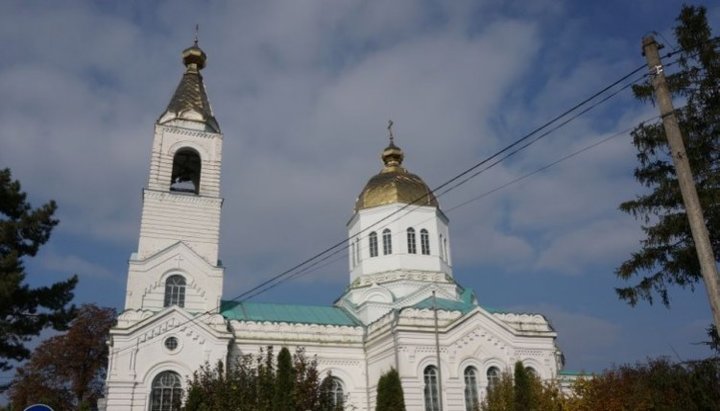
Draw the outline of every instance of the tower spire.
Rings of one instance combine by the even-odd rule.
[[[180,82],[164,113],[159,117],[158,124],[164,124],[174,120],[184,120],[200,124],[209,132],[221,132],[211,108],[200,71],[205,68],[207,59],[205,52],[198,45],[198,39],[199,25],[196,24],[195,29],[193,45],[182,51],[182,60],[186,69]]]
[[[389,140],[389,144],[383,151],[381,157],[385,167],[383,171],[401,171],[402,169],[401,165],[404,158],[404,154],[402,150],[394,144],[394,134],[392,129],[394,122],[389,119],[387,128]]]

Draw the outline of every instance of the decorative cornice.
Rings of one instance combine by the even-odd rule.
[[[120,314],[117,319],[117,325],[113,328],[128,328],[136,323],[152,316],[154,313],[153,311],[145,310],[127,310]]]
[[[223,134],[190,129],[182,127],[172,126],[157,124],[157,126],[162,132],[166,132],[179,135],[210,139],[213,138],[223,138]]]
[[[322,367],[328,367],[335,366],[340,368],[351,367],[358,367],[362,364],[360,360],[336,359],[330,359],[318,358],[317,361],[318,365]]]
[[[364,332],[362,327],[315,324],[306,324],[279,322],[267,322],[244,321],[230,320],[230,329],[236,338],[245,340],[249,339],[256,340],[272,339],[277,340],[296,340],[324,342],[336,342],[361,343]]]
[[[426,309],[406,308],[401,311],[399,317],[399,325],[425,326],[434,326],[435,314],[435,310],[431,309]],[[459,311],[448,311],[441,309],[437,309],[438,326],[447,326],[464,315]]]
[[[555,351],[548,351],[528,349],[516,349],[515,352],[515,356],[520,357],[543,357],[547,355],[548,354],[553,355]]]
[[[492,315],[499,319],[517,331],[526,332],[539,332],[554,333],[554,331],[544,316],[537,314],[524,313],[520,314],[514,313],[496,313]]]
[[[210,204],[214,205],[217,204],[222,204],[223,199],[219,197],[212,197],[189,194],[180,194],[176,192],[171,193],[167,191],[147,189],[144,189],[144,194],[147,198],[162,199],[171,198],[175,201],[188,204],[201,204],[205,205]]]
[[[396,270],[380,273],[363,275],[357,278],[349,287],[351,289],[369,287],[375,284],[380,284],[404,280],[409,281],[443,283],[455,284],[454,279],[446,273],[442,272]]]

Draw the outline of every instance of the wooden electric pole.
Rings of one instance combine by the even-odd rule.
[[[692,235],[700,265],[705,287],[707,291],[715,325],[720,334],[720,279],[703,214],[696,190],[692,173],[685,149],[677,119],[675,115],[671,97],[666,81],[658,50],[659,46],[652,35],[643,38],[643,52],[652,76],[652,83],[670,150],[687,215],[689,220]]]

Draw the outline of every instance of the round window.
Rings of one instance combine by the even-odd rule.
[[[175,350],[176,349],[178,345],[178,341],[176,337],[170,337],[166,339],[165,338],[164,344],[167,349],[171,351]]]

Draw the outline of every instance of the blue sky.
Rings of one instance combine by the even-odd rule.
[[[191,44],[195,23],[200,24],[200,44],[209,56],[204,76],[210,99],[225,136],[222,187],[224,197],[221,257],[226,268],[225,297],[230,298],[344,238],[354,201],[367,180],[380,169],[379,153],[386,144],[386,122],[393,118],[398,145],[405,150],[407,167],[434,187],[643,63],[639,45],[643,35],[655,31],[668,41],[682,2],[674,1],[397,1],[159,2],[0,2],[0,37],[4,43],[0,67],[0,167],[10,167],[36,205],[55,198],[61,223],[38,257],[28,262],[30,284],[48,284],[78,273],[77,303],[94,303],[122,309],[128,257],[137,247],[142,188],[146,183],[154,121],[165,108],[182,74],[180,51]],[[615,298],[614,288],[623,285],[612,272],[639,245],[639,223],[618,211],[618,204],[643,191],[633,178],[634,150],[626,134],[530,178],[453,211],[454,206],[656,114],[653,107],[636,103],[626,91],[506,162],[439,199],[450,220],[455,275],[460,284],[474,289],[482,306],[545,313],[555,326],[570,369],[598,371],[611,365],[662,355],[691,359],[708,354],[699,343],[711,318],[704,289],[672,291],[671,309],[643,304],[633,308]],[[348,282],[347,259],[343,258],[258,297],[257,301],[331,304]],[[708,3],[710,19],[716,33],[720,24],[720,6]]]

